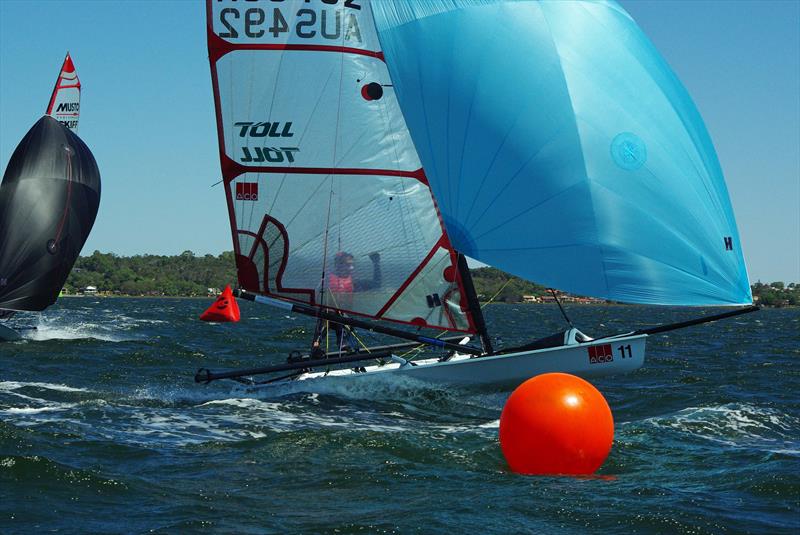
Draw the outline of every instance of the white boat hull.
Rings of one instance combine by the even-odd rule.
[[[276,395],[293,392],[315,391],[320,386],[333,386],[337,384],[383,380],[406,379],[440,385],[454,385],[478,389],[511,390],[529,378],[543,373],[554,372],[568,373],[587,378],[626,373],[637,369],[643,365],[647,335],[631,335],[595,340],[590,342],[494,356],[476,357],[458,354],[449,360],[430,359],[416,361],[412,364],[397,357],[387,364],[334,370],[327,372],[314,372],[304,373],[294,378],[248,387],[246,391],[268,394],[270,389],[276,389]]]

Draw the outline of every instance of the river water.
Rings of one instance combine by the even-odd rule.
[[[610,456],[595,478],[519,476],[508,470],[498,444],[498,419],[508,393],[478,392],[405,384],[351,387],[273,398],[249,394],[233,383],[194,384],[192,375],[199,366],[221,369],[281,363],[291,349],[306,349],[313,325],[309,320],[244,302],[240,324],[205,324],[196,319],[211,300],[65,298],[40,315],[17,315],[19,324],[36,326],[22,341],[0,345],[0,533],[539,533],[798,533],[800,519],[800,309],[773,309],[649,338],[645,367],[631,374],[592,380],[608,400],[615,418],[615,442]],[[619,306],[572,306],[568,310],[573,322],[589,334],[610,333],[685,319],[715,310]],[[490,329],[508,347],[564,328],[557,308],[544,305],[491,305],[485,310]]]

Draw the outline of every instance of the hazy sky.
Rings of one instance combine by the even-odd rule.
[[[223,188],[210,186],[220,179],[213,104],[205,38],[205,12],[201,1],[70,1],[0,0],[0,162],[4,168],[21,138],[44,111],[66,50],[71,51],[83,88],[79,134],[91,148],[99,164],[103,180],[102,199],[97,221],[82,253],[89,254],[95,249],[120,254],[176,254],[188,249],[202,255],[232,249]],[[705,120],[723,165],[752,281],[800,281],[800,1],[698,1],[622,0],[623,4],[658,47],[688,89]]]

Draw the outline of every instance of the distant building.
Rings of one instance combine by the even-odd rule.
[[[97,293],[97,288],[93,286],[86,286],[86,287],[82,289],[82,293],[86,295],[93,295]]]
[[[522,298],[523,302],[528,303],[536,303],[541,302],[537,296],[533,295],[523,295]]]

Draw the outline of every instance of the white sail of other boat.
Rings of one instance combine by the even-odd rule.
[[[50,115],[71,130],[77,132],[80,110],[80,100],[81,84],[72,60],[68,52],[63,63],[49,102],[45,115]]]

